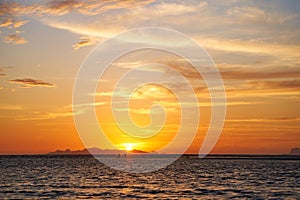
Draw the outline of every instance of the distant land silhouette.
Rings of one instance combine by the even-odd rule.
[[[136,154],[151,153],[158,154],[155,152],[148,152],[136,149],[134,149],[130,151],[114,149],[102,149],[95,147],[91,148],[87,148],[80,150],[72,150],[68,149],[62,150],[57,150],[52,152],[46,153],[49,155],[79,155],[98,154],[122,154],[126,153],[130,154],[131,153]],[[296,148],[292,148],[289,153],[285,154],[281,154],[284,155],[292,155],[290,156],[296,155],[300,155],[300,148],[298,147],[294,147]],[[245,154],[209,154],[211,155],[215,155],[215,156],[219,155],[228,156],[233,155],[238,156],[236,155],[245,156]],[[249,153],[248,156],[252,156]],[[258,155],[255,156],[259,156],[259,153]],[[252,155],[253,157],[254,155],[254,154]]]
[[[80,155],[97,154],[116,154],[133,153],[148,153],[148,152],[140,150],[134,149],[130,151],[121,150],[113,149],[102,149],[95,147],[91,148],[86,148],[82,150],[75,150],[73,151],[69,149],[63,150],[58,150],[51,152],[47,153],[50,155]]]
[[[294,147],[296,148],[292,148],[288,154],[289,155],[300,155],[300,148],[298,147]]]

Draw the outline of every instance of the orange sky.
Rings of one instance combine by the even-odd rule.
[[[165,27],[180,31],[190,37],[205,48],[219,69],[223,79],[227,97],[227,115],[222,133],[212,153],[235,153],[280,154],[289,152],[291,148],[300,146],[300,71],[299,2],[285,1],[245,1],[241,2],[231,1],[222,2],[214,1],[187,1],[183,3],[178,1],[160,1],[146,0],[116,1],[112,3],[106,3],[102,1],[56,1],[42,2],[4,1],[0,3],[0,137],[0,154],[22,154],[45,153],[59,149],[81,149],[85,148],[75,127],[73,116],[81,113],[72,111],[72,92],[77,72],[84,60],[96,45],[126,30],[149,26]],[[198,153],[210,121],[210,96],[202,78],[185,62],[170,54],[152,51],[140,51],[123,57],[115,61],[102,78],[103,82],[99,82],[95,96],[96,112],[100,124],[108,137],[119,149],[124,148],[124,143],[133,143],[135,148],[147,151],[155,150],[169,143],[178,128],[181,115],[176,96],[166,88],[151,84],[138,88],[129,105],[131,116],[135,123],[144,126],[150,122],[149,109],[153,102],[160,102],[165,109],[168,116],[164,127],[159,134],[147,140],[130,138],[119,131],[112,117],[110,102],[113,89],[121,73],[146,63],[159,63],[170,67],[187,78],[195,90],[199,105],[194,108],[199,109],[201,117],[196,138],[187,152]],[[167,76],[172,76],[168,71],[156,71],[158,67],[154,65],[144,74]],[[186,92],[181,87],[180,92]]]

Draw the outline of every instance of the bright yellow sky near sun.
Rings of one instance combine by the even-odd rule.
[[[99,43],[122,32],[133,28],[154,26],[175,29],[189,36],[205,48],[221,72],[227,96],[227,114],[222,134],[212,153],[245,153],[280,154],[289,152],[291,148],[300,146],[300,70],[299,1],[245,1],[241,2],[231,1],[165,1],[145,0],[115,1],[108,4],[103,1],[57,1],[51,0],[46,3],[42,1],[1,1],[0,9],[0,154],[22,154],[45,153],[59,149],[81,149],[85,148],[79,137],[72,116],[81,112],[72,112],[72,98],[73,86],[78,69],[91,50]],[[151,51],[142,51],[117,60],[102,78],[104,84],[99,83],[96,93],[96,111],[99,123],[105,131],[107,136],[119,149],[153,151],[167,144],[173,137],[179,125],[181,116],[175,95],[166,88],[153,84],[138,88],[130,101],[129,108],[131,116],[135,123],[141,126],[145,126],[150,123],[149,108],[155,102],[159,102],[165,109],[168,116],[161,132],[148,140],[131,138],[121,132],[114,122],[110,104],[111,93],[122,71],[115,68],[126,70],[144,63],[156,62],[170,66],[188,79],[194,87],[198,98],[201,117],[196,137],[187,152],[197,154],[210,122],[210,97],[202,78],[190,67],[186,70],[187,63],[170,54]],[[169,76],[169,72],[160,72],[162,76]]]

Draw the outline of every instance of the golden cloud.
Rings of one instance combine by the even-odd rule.
[[[13,34],[10,34],[4,37],[4,42],[7,43],[11,43],[15,45],[24,44],[28,42],[25,38],[22,37],[17,33]]]
[[[81,41],[73,45],[72,46],[74,50],[77,50],[83,47],[95,44],[99,39],[98,38],[86,37],[81,37],[81,39],[80,37]]]

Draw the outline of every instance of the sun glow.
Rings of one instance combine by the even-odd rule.
[[[132,151],[134,147],[134,144],[130,143],[124,143],[123,145],[126,151]]]

